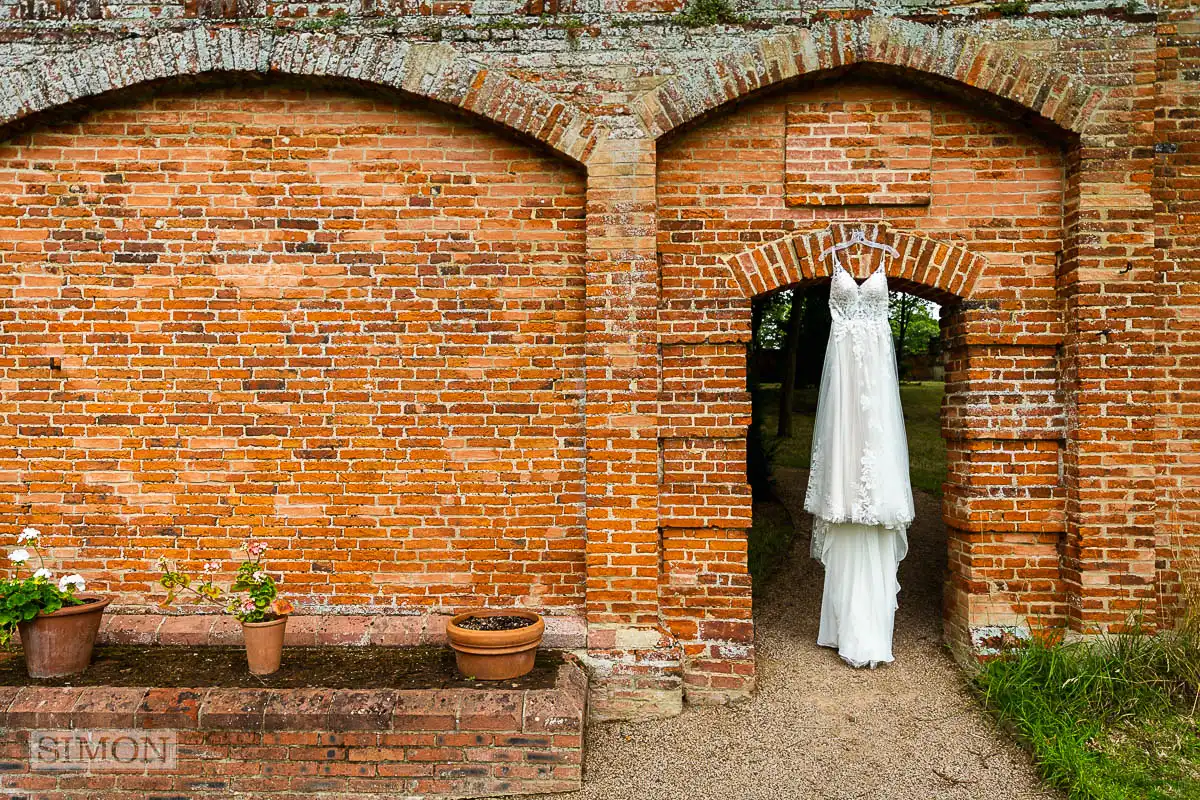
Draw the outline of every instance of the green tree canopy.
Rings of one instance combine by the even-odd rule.
[[[889,292],[889,319],[898,357],[924,355],[930,351],[930,343],[940,337],[939,307],[936,303],[902,292]]]
[[[787,327],[791,311],[793,290],[786,289],[768,296],[758,301],[761,305],[761,316],[758,321],[758,328],[755,332],[755,344],[757,349],[772,350],[784,349]]]

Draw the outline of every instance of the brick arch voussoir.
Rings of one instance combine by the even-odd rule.
[[[820,255],[828,248],[849,238],[855,229],[862,229],[868,238],[895,248],[900,255],[894,258],[871,253],[871,267],[886,257],[885,267],[890,281],[931,289],[932,294],[943,300],[970,299],[986,264],[984,258],[957,244],[893,229],[884,222],[869,223],[835,223],[826,229],[794,234],[730,257],[726,262],[748,299],[794,285],[832,277],[833,261]]]
[[[801,75],[862,63],[882,64],[928,74],[973,87],[1022,106],[1067,132],[1082,133],[1103,97],[1103,90],[1090,86],[1083,79],[1054,68],[1003,43],[989,41],[961,30],[937,28],[891,17],[870,17],[859,20],[825,21],[799,31],[772,35],[719,55],[706,66],[691,66],[635,100],[634,109],[648,133],[657,138],[730,102]]]
[[[148,37],[101,44],[55,55],[0,74],[0,125],[71,102],[152,81],[221,72],[266,73],[336,77],[388,87],[456,107],[533,138],[573,161],[586,163],[602,133],[587,113],[503,72],[466,57],[447,44],[415,44],[382,37],[243,30],[239,28],[205,26]]]

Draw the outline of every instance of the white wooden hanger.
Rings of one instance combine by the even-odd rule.
[[[840,251],[859,244],[872,249],[880,250],[894,257],[899,257],[899,252],[895,248],[872,239],[867,238],[862,228],[855,228],[849,238],[822,251],[820,255],[821,260]],[[834,256],[834,262],[840,266],[840,261]]]

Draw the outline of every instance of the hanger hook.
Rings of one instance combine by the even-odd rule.
[[[823,250],[819,258],[824,259],[830,255],[858,244],[874,249],[880,250],[894,257],[899,257],[899,252],[894,247],[866,237],[864,226],[851,230],[850,237]]]

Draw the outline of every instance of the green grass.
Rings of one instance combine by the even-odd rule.
[[[1196,715],[1200,689],[1196,684],[1196,670],[1200,663],[1200,624],[1191,621],[1173,633],[1151,636],[1134,632],[1105,636],[1098,641],[1057,644],[1035,640],[1025,647],[988,663],[977,680],[988,708],[1030,748],[1044,780],[1065,791],[1070,800],[1180,800],[1200,798],[1200,726]]]
[[[940,412],[944,388],[943,382],[915,382],[901,384],[900,391],[909,447],[911,481],[913,487],[937,495],[941,494],[946,475],[945,449],[940,430]],[[789,439],[776,439],[779,386],[769,384],[760,388],[755,399],[763,404],[764,439],[769,451],[773,448],[773,465],[779,467],[809,468],[813,423],[816,411],[817,391],[815,387],[798,390],[795,395],[794,435]]]

